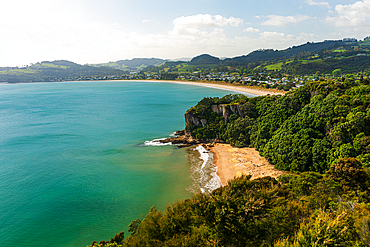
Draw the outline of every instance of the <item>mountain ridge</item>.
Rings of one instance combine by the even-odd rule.
[[[114,78],[123,78],[122,75],[127,75],[130,73],[144,73],[161,75],[166,74],[172,74],[165,78],[171,78],[175,77],[175,73],[187,73],[198,72],[204,69],[220,71],[228,71],[230,67],[237,67],[244,71],[243,73],[260,73],[266,71],[279,71],[283,73],[302,75],[314,74],[317,72],[327,74],[336,69],[342,69],[343,72],[348,73],[360,72],[366,70],[370,70],[370,37],[366,37],[362,42],[354,39],[332,40],[327,40],[320,42],[309,42],[282,50],[266,49],[255,50],[246,55],[223,59],[207,54],[202,54],[192,58],[190,61],[176,61],[167,59],[151,58],[137,58],[121,60],[106,63],[81,65],[67,60],[44,61],[23,67],[0,67],[0,81],[11,82],[22,82],[63,80],[67,78],[99,77],[120,76]]]

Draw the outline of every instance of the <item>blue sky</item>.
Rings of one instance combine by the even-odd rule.
[[[185,57],[193,57],[200,54],[206,53],[219,57],[232,57],[247,54],[254,50],[264,48],[282,49],[308,42],[351,37],[361,39],[370,36],[370,0],[352,1],[289,0],[285,1],[268,0],[252,1],[190,0],[184,1],[148,0],[13,0],[2,2],[0,10],[0,66],[20,66],[47,60],[64,59],[83,64],[90,63],[100,63],[138,57],[152,57],[170,59]]]

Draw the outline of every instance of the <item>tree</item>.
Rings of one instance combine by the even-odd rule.
[[[341,69],[336,69],[332,71],[332,75],[337,78],[340,76],[341,76],[342,72]]]

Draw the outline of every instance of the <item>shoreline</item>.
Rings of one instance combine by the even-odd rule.
[[[272,95],[282,95],[286,94],[277,90],[273,90],[256,88],[249,86],[236,85],[232,85],[225,83],[217,82],[211,81],[213,82],[192,81],[168,80],[129,80],[132,81],[146,81],[150,82],[151,81],[165,83],[171,83],[187,85],[192,85],[206,87],[216,88],[220,89],[224,89],[232,91],[246,93],[259,96]],[[120,80],[123,81],[127,81],[125,80]]]
[[[225,89],[225,90],[237,92],[250,94],[258,96],[273,95],[283,95],[286,93],[281,91],[273,89],[268,89],[251,86],[233,85],[223,82],[209,81],[211,82],[197,81],[175,80],[94,80],[94,82],[115,81],[123,81],[121,82],[130,81],[143,81],[152,82],[171,83],[188,85],[192,85],[206,87],[221,89]],[[1,85],[23,84],[28,83],[56,83],[54,82],[18,82],[16,83],[0,82]],[[82,80],[80,81],[60,81],[63,82],[91,82],[91,80]]]
[[[251,180],[267,176],[270,176],[276,178],[279,176],[290,173],[278,170],[264,158],[260,156],[258,151],[253,148],[239,148],[233,147],[228,144],[221,144],[217,143],[214,147],[210,147],[210,150],[213,154],[213,163],[217,168],[217,175],[221,180],[223,186],[227,185],[228,181],[234,178],[239,177],[243,175],[252,175]]]

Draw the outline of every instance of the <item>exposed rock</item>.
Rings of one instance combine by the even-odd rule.
[[[222,115],[224,117],[225,121],[228,121],[230,114],[228,110],[227,110],[225,105],[221,104],[222,105],[213,105],[211,106],[211,110],[215,113],[219,115]]]
[[[175,133],[180,133],[181,135],[174,137],[168,138],[161,140],[158,141],[161,143],[171,143],[177,145],[178,148],[186,147],[191,146],[197,144],[201,144],[206,146],[203,147],[211,147],[215,145],[215,143],[224,143],[223,141],[216,139],[209,139],[199,140],[191,136],[184,135],[185,131],[178,131]]]
[[[179,136],[163,139],[164,140],[159,140],[160,143],[170,143],[178,145],[179,148],[184,147],[190,146],[196,144],[200,142],[191,136],[189,137],[185,135],[184,136],[185,131],[179,131],[175,133],[180,133],[184,134]]]
[[[178,130],[180,131],[176,131],[175,134],[177,136],[185,135],[185,130]]]
[[[223,116],[223,117],[227,123],[228,122],[231,115],[233,114],[237,115],[241,117],[245,117],[247,115],[243,109],[243,106],[242,106],[238,104],[232,105],[219,104],[217,105],[212,105],[210,106],[212,111],[218,115]],[[207,120],[199,117],[194,115],[191,112],[185,113],[185,126],[191,125],[196,126],[200,125],[200,123],[203,128],[207,125]],[[185,135],[188,137],[192,136],[192,132],[188,130],[192,128],[186,128],[185,131]]]
[[[246,115],[246,113],[242,110],[242,106],[240,105],[230,105],[230,109],[233,113],[234,114],[238,115],[239,116],[244,118]]]
[[[241,117],[245,117],[246,115],[246,114],[242,109],[241,105],[235,104],[237,105],[225,105],[221,104],[219,105],[213,105],[211,106],[211,110],[215,113],[224,117],[225,121],[229,122],[228,121],[231,114],[235,114]]]
[[[186,113],[185,116],[185,126],[189,125],[190,124],[197,125],[195,126],[199,125],[200,121],[198,117],[195,116],[191,113]]]
[[[207,123],[206,119],[201,119],[200,121],[203,127],[207,124]]]

